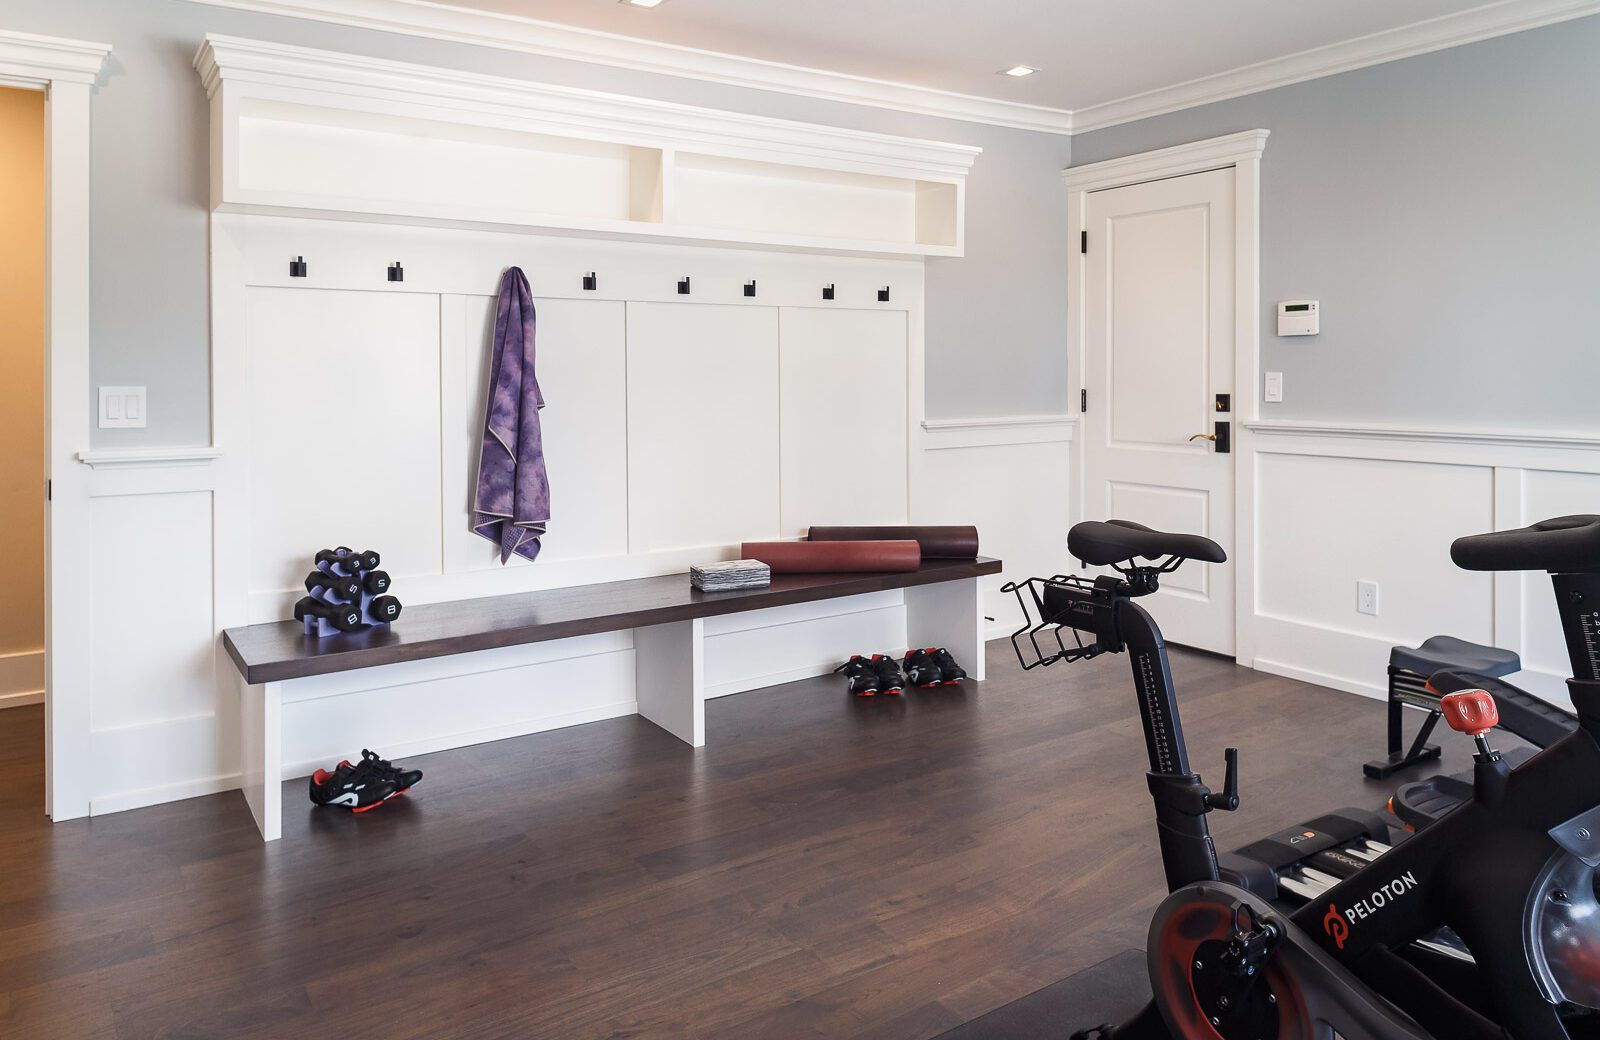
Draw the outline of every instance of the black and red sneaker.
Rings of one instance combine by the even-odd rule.
[[[843,673],[848,681],[848,692],[859,697],[868,697],[876,695],[880,688],[879,676],[871,661],[858,655],[853,655],[846,663],[835,669],[835,673]]]
[[[906,680],[901,668],[893,657],[881,654],[873,654],[870,663],[879,680],[879,692],[886,695],[900,694],[904,687]]]
[[[358,766],[343,762],[331,772],[319,768],[311,775],[309,790],[310,800],[317,806],[343,807],[357,813],[369,811],[391,798],[397,793],[393,782],[364,759]]]
[[[404,793],[422,779],[424,773],[420,770],[407,770],[396,766],[388,760],[381,759],[376,753],[366,749],[362,749],[363,764],[368,764],[394,786],[396,794]],[[347,760],[340,763],[340,768],[357,768]]]
[[[943,678],[941,669],[932,656],[932,651],[925,649],[914,649],[908,652],[904,660],[904,676],[914,687],[925,688],[939,685]]]
[[[954,659],[947,649],[941,648],[931,649],[927,652],[939,670],[942,684],[947,685],[957,685],[967,678],[968,674]]]

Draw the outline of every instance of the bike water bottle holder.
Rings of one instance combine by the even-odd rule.
[[[1025,624],[1009,636],[1014,650],[1024,671],[1064,661],[1077,661],[1124,649],[1116,632],[1115,605],[1118,600],[1136,598],[1159,590],[1159,575],[1173,571],[1185,561],[1180,557],[1169,557],[1158,565],[1111,565],[1119,576],[1103,575],[1094,578],[1078,575],[1037,576],[1003,585],[1000,591],[1016,595]],[[1069,645],[1061,634],[1064,628],[1070,631],[1074,642]],[[1085,642],[1084,632],[1092,634],[1092,641]]]

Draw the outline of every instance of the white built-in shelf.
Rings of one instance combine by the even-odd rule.
[[[964,179],[981,149],[732,113],[264,42],[208,35],[195,60],[211,102],[212,206],[218,210],[519,230],[552,229],[866,254],[954,256],[963,252]]]

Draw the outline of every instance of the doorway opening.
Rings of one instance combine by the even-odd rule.
[[[46,195],[46,97],[42,91],[0,87],[0,255],[5,257],[5,277],[0,280],[0,443],[0,545],[4,550],[5,594],[0,597],[0,812],[35,813],[43,798],[44,777],[46,642],[46,313],[45,290]]]

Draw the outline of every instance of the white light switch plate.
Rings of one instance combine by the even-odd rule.
[[[1283,399],[1283,372],[1268,371],[1264,375],[1264,401],[1270,403],[1281,403]]]
[[[142,386],[100,386],[99,391],[99,428],[146,428],[146,388]]]

